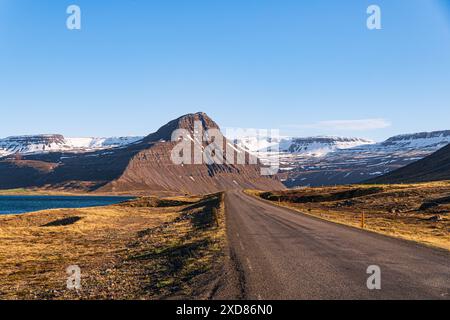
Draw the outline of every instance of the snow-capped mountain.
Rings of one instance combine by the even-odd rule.
[[[315,186],[320,185],[348,184],[357,183],[385,174],[419,160],[450,144],[450,130],[444,131],[429,132],[401,135],[392,137],[381,143],[361,145],[349,148],[338,149],[318,158],[294,153],[286,154],[280,153],[280,159],[282,171],[281,176],[287,186],[291,187],[309,185]]]
[[[304,138],[292,137],[282,137],[276,138],[268,137],[245,137],[235,138],[234,141],[240,147],[253,153],[266,165],[273,165],[279,162],[282,171],[289,171],[295,169],[297,165],[306,161],[311,161],[324,157],[328,154],[338,151],[357,147],[376,144],[371,140],[361,138],[345,137],[317,136],[319,137],[308,137]]]
[[[138,142],[119,147],[85,153],[78,152],[50,153],[46,151],[69,147],[83,148],[102,147],[131,142],[129,138],[100,141],[96,140],[65,139],[60,136],[41,136],[33,138],[12,139],[20,142],[20,146],[28,145],[33,151],[45,149],[45,152],[11,156],[0,160],[0,189],[4,190],[20,188],[41,188],[62,190],[139,193],[150,192],[169,194],[207,194],[231,189],[242,188],[265,190],[275,190],[284,188],[279,180],[260,175],[263,168],[257,163],[244,159],[245,163],[235,164],[226,163],[213,165],[206,163],[192,165],[185,163],[174,165],[174,144],[171,140],[174,131],[182,132],[185,138],[192,141],[196,148],[205,147],[206,141],[200,142],[196,135],[199,131],[204,132],[215,129],[215,139],[227,141],[227,155],[236,158],[243,154],[241,149],[235,148],[233,144],[225,139],[220,139],[220,127],[204,112],[184,115],[167,123],[155,132],[148,135]],[[206,155],[206,148],[202,148],[200,156]],[[25,148],[13,150],[31,150]]]
[[[57,134],[51,134],[47,135],[16,136],[0,139],[0,157],[15,154],[30,154],[54,152],[87,152],[97,150],[107,149],[126,146],[127,145],[138,141],[142,139],[142,137],[124,137],[102,138],[65,138],[64,136]]]
[[[48,150],[61,149],[65,146],[65,141],[63,135],[52,134],[54,135],[45,135],[23,136],[19,136],[9,137],[4,139],[0,139],[0,154],[1,156],[18,153],[22,154],[29,153],[44,152]]]
[[[329,153],[344,149],[348,149],[364,145],[368,145],[375,144],[375,142],[370,140],[359,138],[335,137],[313,137],[311,138],[294,138],[289,140],[289,143],[281,144],[280,147],[280,151],[285,152],[297,154],[302,154],[306,156],[319,157],[324,156]]]
[[[98,138],[65,138],[68,145],[74,148],[83,149],[90,149],[94,150],[111,148],[120,147],[139,141],[143,139],[143,137],[120,137]]]
[[[283,137],[277,140],[272,138],[262,137],[264,138],[250,137],[235,139],[236,143],[249,151],[262,153],[267,152],[277,152],[301,155],[313,157],[320,157],[337,150],[353,148],[358,146],[375,144],[375,142],[370,140],[359,138],[336,137],[320,136],[318,137],[294,138]]]
[[[450,141],[450,129],[445,131],[425,132],[411,134],[407,134],[395,136],[388,139],[380,144],[383,147],[398,149],[398,148],[407,149],[439,149],[447,145]]]
[[[291,138],[285,137],[276,139],[252,137],[238,138],[234,141],[242,147],[256,154],[266,164],[272,164],[278,161],[280,165],[280,171],[279,175],[285,184],[289,187],[312,185],[312,186],[357,183],[382,175],[424,158],[450,143],[450,130],[444,131],[426,132],[400,135],[392,137],[383,142],[377,143],[370,140],[360,138],[330,137]]]
[[[279,176],[287,187],[343,184],[358,183],[385,174],[419,160],[450,144],[450,130],[445,131],[427,132],[394,136],[383,142],[377,143],[363,138],[325,137],[293,138],[283,137],[278,138],[242,137],[233,137],[233,141],[241,148],[256,154],[264,164],[273,164],[279,161],[280,167]],[[55,152],[71,152],[80,153],[122,147],[140,141],[143,137],[93,138],[66,138],[61,135],[36,135],[34,136],[19,136],[0,139],[0,157],[18,154],[35,154]]]

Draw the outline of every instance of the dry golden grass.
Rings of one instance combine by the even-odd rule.
[[[147,206],[119,205],[96,208],[74,209],[58,209],[20,215],[0,216],[0,299],[153,299],[174,296],[192,297],[204,295],[209,273],[220,261],[225,237],[221,195],[212,195],[201,198],[182,198],[187,204],[176,206],[155,207]],[[67,290],[66,285],[67,276],[66,268],[71,265],[78,265],[82,272],[82,290],[78,292]]]
[[[247,193],[264,198],[276,204],[294,209],[300,212],[331,221],[361,228],[363,212],[365,217],[365,229],[372,231],[429,245],[450,250],[450,198],[450,181],[402,185],[362,185],[310,188],[266,193],[253,190],[246,191]]]
[[[80,195],[75,193],[55,190],[51,191],[52,190],[36,189],[16,188],[18,189],[12,189],[0,190],[0,195],[24,195],[22,196],[31,195],[59,195],[64,196],[69,195]],[[90,194],[84,194],[83,195],[87,196]]]
[[[14,195],[25,196],[37,195],[56,196],[137,196],[155,196],[169,198],[171,197],[176,198],[178,197],[183,198],[189,197],[188,195],[180,197],[177,193],[168,191],[160,191],[138,190],[134,190],[131,192],[124,191],[118,192],[114,192],[95,191],[87,192],[88,188],[82,189],[70,189],[62,187],[58,189],[50,186],[47,188],[24,188],[8,189],[0,190],[0,196],[3,195],[10,196]]]

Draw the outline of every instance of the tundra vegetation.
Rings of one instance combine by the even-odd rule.
[[[144,197],[116,205],[104,207],[76,209],[57,209],[19,215],[0,216],[0,299],[126,299],[207,298],[211,291],[213,276],[222,265],[225,240],[224,214],[222,205],[223,197],[221,193],[198,197],[174,197],[168,198]],[[81,268],[81,290],[68,290],[66,268],[75,264]]]
[[[364,213],[364,229],[433,246],[450,250],[450,181],[435,182],[414,184],[380,185],[359,185],[328,187],[304,188],[283,191],[267,192],[248,190],[247,193],[258,196],[275,204],[290,208],[319,218],[360,228],[362,227],[362,219]]]

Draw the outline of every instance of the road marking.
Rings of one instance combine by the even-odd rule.
[[[245,248],[242,242],[243,241],[239,241],[240,246],[242,250],[245,250]]]
[[[239,233],[236,233],[237,237],[239,238],[240,237]]]

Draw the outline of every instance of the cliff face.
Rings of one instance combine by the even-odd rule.
[[[130,161],[127,167],[119,178],[104,186],[101,191],[149,190],[179,191],[183,193],[195,193],[195,194],[216,192],[223,190],[249,188],[266,190],[283,189],[283,185],[277,179],[261,176],[260,165],[222,165],[214,164],[210,165],[204,164],[174,164],[170,158],[170,153],[174,144],[166,142],[157,144],[136,154]]]
[[[202,158],[209,143],[195,135],[196,130],[204,134],[211,129],[220,130],[219,126],[204,113],[188,114],[172,121],[144,139],[144,143],[151,144],[132,157],[127,167],[119,178],[104,186],[101,190],[108,191],[120,191],[133,189],[138,190],[158,190],[171,191],[176,190],[185,193],[208,193],[231,189],[239,189],[249,188],[267,190],[282,189],[285,187],[275,178],[267,177],[262,175],[261,166],[259,162],[252,164],[246,151],[233,144],[222,135],[216,138],[223,146],[224,164],[194,164],[194,151]],[[191,154],[190,163],[175,164],[171,158],[171,154],[178,143],[171,141],[172,134],[177,128],[185,131],[183,138],[189,147]],[[245,157],[245,164],[236,164],[238,155]]]
[[[10,158],[0,161],[0,189],[7,189],[25,187],[39,187],[88,190],[93,191],[166,191],[182,193],[208,193],[230,189],[243,188],[250,188],[266,190],[271,189],[282,189],[283,185],[275,178],[266,177],[261,175],[261,166],[259,162],[251,165],[247,158],[246,164],[234,165],[229,153],[224,164],[213,164],[188,162],[181,164],[175,164],[172,160],[171,155],[173,150],[180,142],[171,142],[172,134],[176,129],[183,129],[184,136],[180,138],[189,144],[193,155],[195,150],[200,153],[201,159],[209,143],[201,139],[194,131],[199,129],[203,133],[210,129],[219,130],[219,126],[204,113],[197,113],[184,116],[170,122],[154,133],[149,135],[139,142],[124,147],[85,153],[54,153],[30,155],[25,155],[19,158]],[[223,141],[224,152],[233,151],[233,158],[246,151],[236,147],[220,135],[217,141]]]

